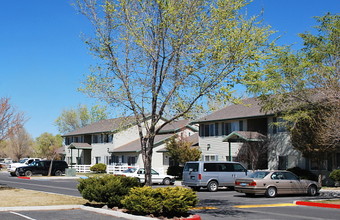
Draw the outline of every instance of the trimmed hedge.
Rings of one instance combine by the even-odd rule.
[[[137,179],[123,176],[105,175],[106,176],[94,177],[90,177],[86,179],[80,179],[77,187],[83,198],[88,200],[91,202],[93,201],[106,204],[110,206],[116,206],[121,207],[121,201],[129,192],[131,188],[141,186]]]
[[[196,193],[190,189],[181,187],[173,187],[153,188],[147,186],[143,187],[130,189],[132,190],[129,193],[121,202],[124,207],[128,209],[131,213],[139,215],[147,215],[151,214],[155,216],[164,216],[168,217],[179,216],[184,216],[188,214],[189,209],[193,207],[198,203],[198,199]]]
[[[184,167],[178,166],[169,166],[167,170],[167,174],[170,175],[178,177],[180,179],[182,179],[183,171]]]
[[[338,170],[334,170],[330,173],[329,177],[333,180],[336,181],[340,181],[340,169],[336,169]]]
[[[90,170],[97,173],[104,173],[106,172],[106,168],[107,168],[106,164],[101,163],[97,163],[99,164],[96,164],[90,167]]]

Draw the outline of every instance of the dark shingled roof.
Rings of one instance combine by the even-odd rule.
[[[216,121],[232,119],[246,118],[253,117],[258,117],[268,115],[273,115],[273,113],[264,114],[261,110],[260,102],[255,98],[249,98],[247,99],[241,100],[243,104],[235,104],[227,106],[221,109],[216,111],[209,115],[203,117],[191,123],[205,122],[208,121]]]
[[[105,132],[112,132],[122,128],[123,127],[130,125],[134,123],[134,117],[121,117],[119,118],[102,120],[98,122],[96,122],[71,132],[64,135],[62,136],[68,136],[84,134],[102,133]]]
[[[166,125],[161,129],[159,133],[161,134],[168,133],[175,133],[186,127],[190,127],[191,130],[197,131],[198,130],[189,125],[190,121],[185,119],[182,120],[174,121]]]
[[[140,139],[138,139],[126,144],[121,146],[109,152],[117,153],[118,152],[139,152],[141,149]],[[161,143],[161,142],[166,140],[173,136],[175,134],[164,134],[162,135],[156,135],[154,143],[156,145]]]

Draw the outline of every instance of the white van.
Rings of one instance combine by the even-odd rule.
[[[183,172],[183,178],[182,185],[190,187],[194,190],[198,190],[202,187],[206,187],[211,192],[217,191],[219,186],[221,186],[233,188],[235,185],[235,178],[241,178],[247,176],[248,171],[244,167],[244,166],[237,162],[205,161],[191,161],[186,163]]]

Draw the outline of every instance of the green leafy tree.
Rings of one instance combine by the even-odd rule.
[[[36,138],[35,151],[37,156],[43,158],[52,159],[59,159],[58,157],[58,153],[57,153],[59,148],[62,147],[62,143],[63,139],[60,135],[56,135],[54,136],[53,134],[45,132],[38,137]]]
[[[107,119],[108,115],[106,112],[106,107],[101,107],[97,105],[93,106],[92,106],[90,110],[86,105],[79,105],[77,109],[74,109],[64,110],[61,114],[56,120],[55,123],[58,128],[59,132],[63,134],[73,131],[77,129],[98,121],[105,119]]]
[[[183,164],[189,161],[197,161],[199,160],[201,156],[201,152],[199,148],[197,147],[193,147],[191,142],[186,141],[185,138],[179,138],[178,140],[178,136],[173,136],[166,144],[166,148],[170,157],[173,159],[175,164]]]
[[[304,47],[300,50],[294,51],[289,48],[278,52],[273,60],[267,62],[264,71],[265,75],[258,76],[264,81],[251,82],[250,90],[259,94],[265,111],[277,112],[285,121],[279,125],[287,127],[291,135],[292,145],[303,153],[304,156],[317,159],[319,161],[324,160],[327,153],[332,152],[340,147],[340,142],[340,74],[339,69],[340,59],[340,16],[329,14],[315,18],[319,24],[316,28],[316,34],[307,33],[299,34],[304,42]]]
[[[88,77],[81,89],[90,96],[106,101],[120,113],[134,116],[139,132],[143,162],[146,170],[146,184],[151,185],[151,164],[155,137],[162,127],[171,122],[182,117],[191,117],[204,106],[206,106],[207,98],[212,97],[216,99],[230,100],[234,98],[232,89],[235,84],[242,83],[244,77],[251,78],[244,72],[258,67],[264,60],[268,59],[269,49],[275,45],[267,40],[272,33],[269,27],[263,26],[257,17],[249,18],[241,13],[241,9],[249,3],[245,0],[215,0],[211,1],[195,0],[133,0],[78,0],[76,4],[78,11],[88,18],[93,25],[94,33],[85,40],[94,56],[100,59],[98,66],[93,68],[93,72]],[[169,118],[166,122],[162,122],[163,117]]]

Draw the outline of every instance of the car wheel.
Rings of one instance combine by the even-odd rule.
[[[309,187],[307,191],[308,195],[311,196],[315,196],[317,194],[317,190],[316,186],[312,185],[310,186]]]
[[[29,177],[32,176],[33,172],[32,174],[32,171],[28,170],[26,171],[25,172],[25,176]]]
[[[218,185],[217,181],[210,181],[207,186],[208,191],[212,192],[216,192],[218,189]]]
[[[276,196],[277,192],[276,188],[274,187],[269,187],[266,191],[265,195],[270,198],[274,198]]]
[[[10,172],[11,177],[12,176],[16,176],[16,173],[14,172]]]
[[[20,174],[17,170],[14,175],[11,176],[18,176],[19,178]]]
[[[56,170],[54,174],[56,176],[61,176],[62,175],[62,171],[60,170]]]
[[[170,178],[164,178],[163,180],[163,184],[166,185],[170,185],[171,183],[171,182]]]

